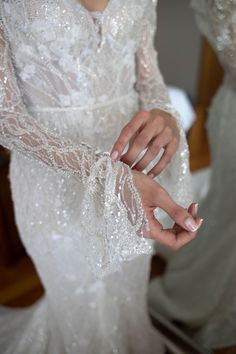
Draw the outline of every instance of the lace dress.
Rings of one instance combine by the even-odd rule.
[[[121,162],[113,163],[105,151],[110,150],[121,129],[139,109],[149,110],[155,107],[172,112],[165,86],[157,66],[156,53],[153,47],[153,36],[155,29],[155,11],[156,1],[145,0],[111,0],[102,13],[90,13],[76,0],[2,0],[0,4],[0,143],[12,151],[10,175],[17,224],[22,240],[36,267],[45,289],[45,297],[32,307],[26,310],[0,309],[0,354],[27,354],[140,353],[162,352],[160,341],[153,333],[147,314],[146,299],[150,257],[152,250],[152,243],[144,237],[148,229],[140,197],[133,182],[131,170]],[[160,178],[177,202],[184,204],[188,202],[189,195],[188,152],[182,129],[179,149],[169,167]]]
[[[234,164],[236,153],[236,125],[235,121],[236,113],[236,0],[224,0],[192,0],[191,4],[196,14],[197,22],[202,33],[209,40],[225,70],[225,79],[214,99],[209,112],[208,125],[208,130],[213,160],[210,187],[207,197],[200,209],[199,213],[205,220],[199,233],[199,237],[171,258],[166,276],[160,281],[155,281],[152,285],[150,292],[151,302],[157,306],[166,316],[179,320],[186,324],[196,339],[206,346],[212,348],[226,347],[236,345],[236,241],[235,237],[236,227],[235,211],[236,207],[236,193],[234,187],[236,179],[236,169]]]

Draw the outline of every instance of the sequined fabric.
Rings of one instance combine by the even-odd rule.
[[[217,348],[235,347],[236,343],[236,261],[236,244],[235,239],[236,221],[235,217],[236,203],[236,195],[234,187],[236,178],[235,160],[236,152],[235,140],[236,136],[236,46],[236,0],[192,0],[191,4],[195,12],[197,23],[202,33],[210,42],[225,71],[225,78],[212,103],[207,121],[207,126],[212,158],[212,166],[210,188],[207,197],[200,206],[199,213],[205,220],[196,239],[172,257],[168,264],[168,272],[159,280],[151,285],[152,303],[156,302],[164,315],[182,322],[193,337],[203,345],[212,349]],[[156,301],[152,295],[156,293]]]
[[[45,299],[32,309],[18,314],[18,321],[14,312],[3,311],[0,324],[4,323],[4,331],[0,330],[0,341],[1,353],[46,353],[50,354],[107,353],[140,353],[162,352],[159,340],[154,336],[147,316],[146,293],[152,243],[141,236],[147,232],[146,220],[140,198],[133,181],[130,169],[122,163],[113,163],[105,151],[110,150],[122,127],[140,109],[161,108],[169,112],[173,112],[162,78],[158,69],[152,42],[155,26],[155,1],[137,1],[111,0],[103,13],[90,13],[76,0],[7,0],[0,3],[1,28],[0,37],[0,142],[12,151],[12,156],[10,176],[17,224],[26,249],[34,261],[46,291]],[[188,153],[184,137],[182,132],[182,141],[178,152],[171,165],[160,178],[178,202],[187,203],[188,192]],[[15,333],[15,341],[10,337]]]

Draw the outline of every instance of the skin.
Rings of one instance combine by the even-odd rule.
[[[133,175],[134,181],[142,199],[144,210],[149,223],[150,232],[149,233],[149,237],[174,250],[177,250],[196,237],[198,228],[202,225],[202,219],[197,217],[197,209],[198,205],[195,203],[191,204],[187,210],[183,208],[174,202],[165,189],[160,186],[157,182],[144,174],[138,171],[133,170]],[[163,229],[162,225],[157,220],[154,215],[154,209],[159,208],[166,211],[174,222],[172,229]]]
[[[114,161],[120,160],[130,166],[132,169],[135,182],[141,196],[150,228],[150,238],[156,240],[174,250],[176,250],[183,246],[196,237],[198,228],[201,226],[203,220],[197,217],[197,204],[194,203],[189,206],[188,210],[181,207],[174,202],[168,194],[153,178],[162,172],[170,162],[172,157],[178,148],[180,138],[179,131],[176,120],[170,115],[158,109],[155,109],[149,112],[138,112],[122,130],[111,151],[111,156]],[[154,208],[160,208],[166,212],[174,222],[173,228],[165,231],[162,226],[154,216]],[[162,148],[164,151],[160,159],[149,172],[147,176],[142,173],[160,152]],[[142,158],[138,159],[141,152],[146,149],[146,152]],[[127,152],[123,154],[125,147],[129,144]]]
[[[110,0],[80,0],[80,3],[89,11],[103,11],[106,7],[109,1]]]
[[[119,159],[131,167],[133,173],[134,181],[142,199],[143,204],[149,223],[150,230],[149,237],[175,250],[183,246],[197,236],[197,229],[201,226],[202,220],[197,217],[197,204],[191,204],[188,210],[181,207],[174,202],[168,194],[157,182],[152,179],[162,171],[167,166],[178,147],[179,141],[179,131],[175,119],[165,112],[155,109],[149,112],[140,112],[134,116],[132,120],[123,128],[120,135],[114,145],[111,154],[112,159],[115,161]],[[164,230],[162,226],[154,216],[154,209],[161,208],[167,212],[174,222],[173,229]],[[80,0],[81,4],[89,11],[103,11],[110,0]],[[159,162],[148,173],[149,177],[141,173],[158,154],[162,148],[164,152]],[[134,162],[144,149],[148,149],[140,161]],[[129,144],[129,148],[126,154],[122,154],[127,144]]]
[[[123,162],[127,164],[131,167],[139,171],[143,171],[155,158],[160,152],[162,148],[164,151],[158,163],[149,171],[148,175],[153,178],[162,172],[170,162],[178,147],[180,138],[179,131],[176,120],[169,114],[158,109],[154,109],[149,112],[138,112],[122,130],[112,149],[111,154],[114,160],[120,159]],[[146,154],[136,163],[135,161],[144,149],[147,149]],[[129,145],[128,151],[123,155],[123,152],[128,143]]]

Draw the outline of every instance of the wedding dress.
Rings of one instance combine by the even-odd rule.
[[[150,258],[152,251],[152,242],[145,238],[148,228],[140,197],[135,187],[129,167],[120,162],[113,163],[106,151],[110,150],[122,127],[141,109],[159,108],[174,114],[157,63],[153,42],[156,0],[110,0],[105,10],[99,13],[90,13],[76,0],[1,0],[0,7],[0,143],[12,151],[10,175],[16,220],[22,240],[37,269],[46,293],[43,299],[27,310],[13,310],[2,308],[0,312],[0,354],[21,354],[136,353],[162,353],[162,345],[150,325],[147,313],[146,298]],[[159,179],[178,203],[185,205],[189,200],[188,151],[182,129],[180,146],[171,164]]]
[[[202,33],[209,41],[214,49],[225,71],[225,79],[213,101],[207,123],[213,161],[211,174],[210,187],[207,197],[200,207],[199,215],[205,219],[198,237],[190,244],[171,257],[165,276],[153,282],[150,289],[150,302],[165,315],[184,323],[195,338],[209,348],[218,348],[236,345],[236,220],[235,216],[236,206],[236,195],[234,187],[236,179],[235,159],[236,153],[236,124],[235,120],[236,112],[236,0],[210,0],[192,0],[191,4],[196,14],[197,22]]]

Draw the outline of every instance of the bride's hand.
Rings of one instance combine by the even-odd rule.
[[[154,109],[149,112],[140,112],[134,116],[131,120],[122,130],[113,147],[111,155],[114,161],[118,159],[135,169],[142,172],[157,156],[162,149],[164,150],[163,154],[158,162],[152,168],[149,172],[150,177],[154,177],[162,172],[168,164],[178,148],[180,136],[176,119],[169,114],[158,109]],[[143,157],[136,162],[140,154],[143,150],[147,149]],[[122,155],[123,152],[128,143],[129,145],[128,151]]]
[[[188,210],[183,208],[174,202],[169,195],[166,190],[162,188],[159,184],[149,177],[144,174],[134,170],[132,171],[135,184],[141,196],[145,212],[149,223],[150,233],[150,238],[151,238],[175,250],[176,250],[183,246],[196,237],[197,231],[201,225],[202,220],[197,217],[197,204],[191,204]],[[170,217],[174,221],[174,225],[172,229],[163,229],[162,225],[157,220],[154,215],[154,209],[159,208],[167,212]]]

